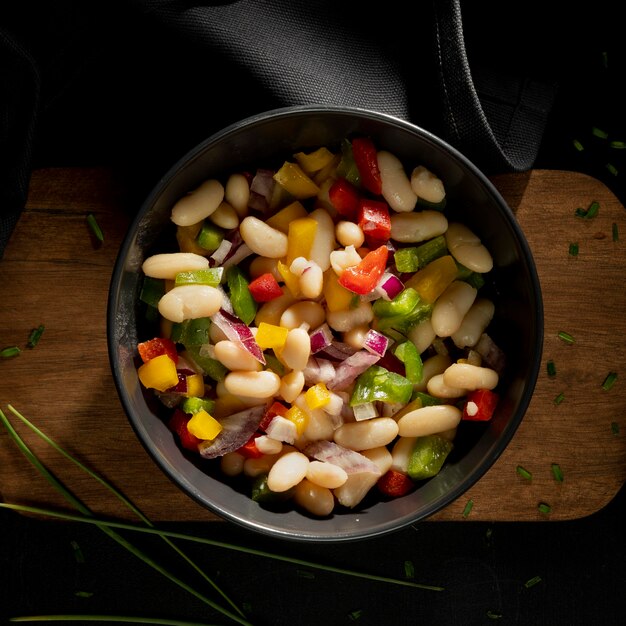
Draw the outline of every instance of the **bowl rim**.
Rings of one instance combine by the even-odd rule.
[[[119,248],[110,281],[107,305],[107,343],[110,366],[120,402],[132,429],[151,458],[165,475],[190,498],[222,519],[264,535],[293,541],[335,543],[361,540],[389,534],[426,519],[456,500],[483,477],[506,449],[526,414],[538,379],[542,357],[544,334],[544,312],[541,286],[532,252],[524,234],[511,208],[485,173],[460,151],[442,138],[414,123],[389,114],[355,106],[313,105],[295,105],[275,108],[246,117],[217,130],[179,157],[159,179],[140,206],[129,226]],[[533,317],[535,349],[528,367],[528,377],[517,409],[489,451],[489,463],[482,462],[445,494],[437,498],[418,515],[410,519],[406,515],[401,524],[394,520],[380,524],[374,529],[344,533],[321,534],[283,530],[279,526],[256,522],[234,514],[220,505],[208,501],[172,468],[133,413],[132,404],[122,382],[122,375],[117,358],[117,347],[112,330],[116,321],[118,289],[124,270],[123,260],[127,257],[138,227],[146,213],[180,171],[202,155],[208,147],[226,137],[243,129],[280,118],[327,115],[354,116],[380,123],[386,123],[417,135],[448,153],[480,183],[488,195],[493,197],[513,231],[527,270],[534,298]]]

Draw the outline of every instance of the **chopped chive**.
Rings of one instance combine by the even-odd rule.
[[[557,335],[558,337],[566,343],[570,344],[570,345],[574,343],[574,337],[569,333],[565,331],[559,331]]]
[[[99,225],[96,220],[95,216],[91,213],[87,215],[87,222],[92,232],[98,241],[103,242],[104,240],[104,235]]]
[[[532,478],[532,474],[522,466],[519,464],[516,468],[516,471],[518,475],[527,480],[531,480]]]
[[[94,595],[93,592],[83,591],[78,591],[74,593],[76,597],[89,598],[93,596]]]
[[[615,242],[619,240],[618,224],[613,222],[612,227],[612,240]]]
[[[471,512],[472,509],[474,504],[472,499],[469,499],[466,504],[463,511],[463,518],[467,518]]]
[[[404,561],[404,569],[406,578],[414,578],[415,576],[415,570],[413,562],[409,560],[405,560],[407,561]]]
[[[503,614],[499,612],[491,611],[493,610],[488,610],[486,614],[488,618],[493,619],[501,619],[503,616]]]
[[[77,542],[73,540],[70,544],[73,550],[74,556],[75,559],[77,563],[84,563],[85,559],[81,549]]]
[[[539,576],[534,576],[534,577],[528,580],[524,583],[525,588],[530,588],[534,586],[542,581],[542,578]]]
[[[613,435],[618,435],[620,431],[620,428],[618,423],[614,421],[611,424],[611,430]]]
[[[559,464],[555,463],[552,463],[551,466],[552,472],[554,479],[558,482],[563,482],[564,477],[561,469]]]
[[[607,391],[611,389],[615,383],[617,379],[617,373],[615,372],[609,372],[603,382],[602,387],[603,390]]]
[[[0,357],[3,358],[9,358],[14,357],[19,355],[21,351],[19,347],[15,346],[10,346],[12,347],[7,347],[1,350],[0,353]]]
[[[618,176],[619,172],[617,168],[611,163],[610,162],[605,164],[605,166],[608,171],[614,176]]]
[[[614,149],[626,149],[626,142],[624,141],[614,140],[609,143],[610,147]]]
[[[559,405],[564,401],[565,397],[564,393],[562,392],[561,391],[554,399],[554,403],[555,405]]]
[[[45,328],[43,324],[40,324],[38,327],[32,330],[29,336],[28,342],[27,344],[29,348],[34,348],[39,341],[43,333]]]
[[[600,206],[598,201],[593,201],[586,210],[585,208],[579,207],[575,210],[575,215],[582,218],[587,219],[591,219],[597,215],[599,211]]]
[[[574,146],[577,151],[581,152],[584,150],[584,146],[583,145],[579,140],[575,139],[573,139],[572,142]]]
[[[597,127],[593,126],[591,130],[592,134],[595,136],[599,138],[604,139],[608,138],[608,133],[605,131]]]
[[[555,377],[556,375],[556,367],[554,361],[550,359],[551,360],[548,360],[546,365],[547,373],[549,377]]]
[[[539,511],[543,514],[547,514],[551,513],[551,506],[545,503],[539,503],[538,508]]]
[[[349,619],[353,621],[359,620],[363,613],[363,610],[359,609],[352,611],[348,614]]]
[[[578,256],[579,250],[579,244],[577,243],[570,243],[569,246],[569,255],[572,256]]]

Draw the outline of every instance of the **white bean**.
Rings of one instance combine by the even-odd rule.
[[[280,283],[283,279],[277,267],[277,259],[273,259],[261,256],[255,256],[252,260],[249,267],[249,272],[252,279],[256,278],[267,273],[271,273]]]
[[[432,327],[438,337],[448,337],[458,330],[466,314],[474,303],[478,290],[466,282],[457,280],[451,283],[439,297],[436,301],[432,310],[431,319]]]
[[[310,354],[310,337],[307,331],[303,328],[293,328],[289,330],[283,349],[280,354],[281,361],[290,369],[298,371],[302,371],[306,367]]]
[[[261,305],[257,311],[255,318],[255,323],[257,327],[263,322],[274,325],[279,325],[283,313],[295,302],[295,298],[289,292],[285,292],[280,296],[272,300]]]
[[[284,375],[281,379],[281,383],[279,391],[279,395],[287,402],[290,403],[294,401],[303,390],[305,382],[304,372],[295,370]]]
[[[419,242],[428,240],[445,233],[448,228],[448,221],[444,214],[439,211],[429,210],[425,210],[417,212],[395,214],[391,215],[391,238],[398,242],[407,243]]]
[[[272,371],[267,370],[258,372],[250,371],[237,371],[228,373],[224,380],[225,386],[229,393],[236,395],[247,396],[253,398],[270,398],[278,393],[280,386],[280,377]]]
[[[233,477],[242,473],[245,461],[245,457],[237,452],[229,452],[222,456],[220,460],[220,469],[225,475]]]
[[[418,166],[412,171],[411,178],[411,187],[418,197],[432,203],[440,203],[445,197],[445,189],[442,181],[424,166]]]
[[[236,228],[239,224],[239,216],[233,207],[228,202],[223,201],[213,213],[209,217],[210,221],[222,228],[228,230]]]
[[[331,489],[337,488],[346,482],[348,476],[345,470],[341,467],[332,463],[319,461],[315,460],[310,462],[307,471],[307,479],[319,486]]]
[[[331,490],[325,487],[320,486],[305,478],[295,486],[293,497],[295,502],[301,507],[313,515],[320,517],[324,517],[330,514],[334,508],[335,502],[334,496]]]
[[[154,278],[174,280],[176,276],[179,272],[196,270],[209,268],[209,261],[206,257],[190,252],[177,252],[173,253],[166,253],[156,254],[145,259],[142,265],[142,270],[145,275]]]
[[[283,445],[281,441],[272,438],[266,435],[261,435],[256,437],[254,441],[256,447],[261,453],[266,454],[278,454],[282,451]]]
[[[317,227],[316,232],[309,257],[310,260],[314,261],[321,267],[322,271],[326,271],[330,266],[330,254],[336,246],[334,231],[334,223],[328,212],[324,208],[319,208],[312,211],[309,216],[317,221]]]
[[[218,180],[211,179],[202,183],[198,188],[184,196],[175,203],[171,213],[171,219],[177,226],[189,226],[197,223],[203,220],[209,216],[218,208],[224,197],[224,188]]]
[[[421,382],[414,385],[414,389],[417,391],[426,391],[428,381],[435,375],[443,373],[447,367],[451,366],[452,360],[448,355],[440,354],[436,354],[424,361],[423,366],[423,376]]]
[[[379,150],[377,154],[378,164],[380,172],[382,184],[382,195],[393,210],[399,213],[403,213],[413,211],[417,201],[417,196],[411,185],[402,163],[394,154],[384,150]]]
[[[281,453],[275,454],[266,454],[260,457],[254,457],[245,459],[243,469],[244,476],[252,477],[256,477],[263,474],[268,474],[272,467],[280,457]]]
[[[392,457],[392,463],[391,468],[401,472],[406,473],[408,469],[409,461],[416,443],[417,437],[412,437],[400,436],[394,444],[391,451]]]
[[[229,340],[224,340],[216,343],[214,347],[214,352],[215,358],[219,360],[226,368],[232,371],[238,370],[245,371],[260,371],[262,367],[261,363],[236,342]]]
[[[499,379],[497,372],[489,368],[468,364],[458,363],[454,363],[447,368],[443,373],[444,381],[447,385],[458,387],[462,387],[469,390],[482,389],[493,389],[497,386]]]
[[[351,246],[358,248],[362,246],[364,242],[364,233],[357,223],[346,221],[339,221],[335,228],[335,235],[338,242],[345,247]]]
[[[250,194],[250,190],[248,182],[245,176],[239,173],[235,173],[230,175],[226,183],[225,190],[225,199],[236,211],[240,218],[246,217],[248,210],[248,205]]]
[[[304,431],[301,438],[305,441],[328,440],[332,439],[335,428],[333,417],[321,409],[310,409],[306,403],[305,394],[301,393],[293,403],[296,406],[307,415]]]
[[[317,302],[309,301],[304,301],[296,302],[285,309],[280,318],[280,326],[291,329],[301,327],[304,323],[310,328],[318,328],[325,320],[326,315],[323,305]]]
[[[493,260],[491,255],[487,248],[482,244],[478,236],[474,233],[466,226],[460,223],[450,223],[445,235],[446,243],[451,255],[461,264],[473,271],[480,273],[485,273],[490,271],[493,266]]]
[[[450,335],[455,345],[459,348],[472,347],[477,344],[481,336],[493,318],[495,311],[495,306],[493,302],[486,298],[478,298],[464,317],[459,329]]]
[[[357,265],[361,262],[362,258],[356,250],[354,245],[350,245],[343,249],[332,250],[329,258],[331,267],[338,276],[341,276],[344,270],[350,267]]]
[[[463,388],[453,387],[445,383],[443,372],[442,374],[438,374],[430,378],[427,384],[427,390],[430,395],[439,398],[459,398],[467,394],[467,389]]]
[[[352,309],[335,311],[329,311],[326,316],[326,320],[329,326],[338,332],[347,332],[358,326],[370,323],[374,317],[372,306],[369,302],[364,301],[360,301],[357,307]]]
[[[412,327],[407,334],[407,337],[415,344],[418,353],[422,354],[432,343],[436,336],[436,334],[432,327],[430,317]]]
[[[206,285],[181,285],[172,289],[163,295],[158,304],[159,314],[173,322],[181,322],[187,319],[194,319],[202,317],[208,317],[218,312],[222,304],[223,297],[221,292],[213,287]]]
[[[333,438],[338,445],[357,451],[366,450],[389,444],[398,434],[398,424],[392,418],[384,417],[379,417],[364,421],[344,424],[335,430]]]
[[[270,490],[276,492],[284,492],[295,486],[306,477],[309,460],[306,455],[298,451],[293,451],[281,456],[272,466],[268,474],[267,485]]]
[[[299,283],[300,291],[305,298],[312,299],[316,299],[321,295],[323,287],[323,273],[321,268],[316,262],[310,261],[300,276]]]
[[[413,410],[401,417],[398,421],[398,434],[402,437],[419,437],[439,433],[456,427],[460,422],[462,415],[461,411],[457,407],[452,405],[443,404],[423,407]]]
[[[278,259],[286,256],[287,252],[287,235],[270,226],[263,221],[253,216],[247,216],[242,221],[239,227],[240,233],[243,240],[254,253],[265,257]]]

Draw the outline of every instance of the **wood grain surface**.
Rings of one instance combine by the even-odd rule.
[[[542,287],[545,311],[545,336],[542,369],[530,407],[510,445],[492,467],[465,495],[429,519],[433,521],[513,521],[566,520],[587,516],[602,508],[612,499],[626,478],[626,294],[626,213],[616,197],[599,181],[579,173],[540,170],[522,174],[506,174],[491,179],[516,213],[534,254]],[[133,518],[104,488],[20,424],[6,408],[10,403],[68,451],[119,488],[154,521],[201,521],[218,519],[182,493],[161,473],[133,434],[117,396],[110,371],[106,343],[106,305],[110,277],[118,248],[137,206],[131,206],[123,182],[107,169],[42,169],[33,173],[28,203],[0,263],[0,348],[16,345],[22,350],[19,356],[0,360],[0,406],[33,450],[96,514]],[[7,502],[66,508],[64,503],[17,449],[4,429],[0,429],[0,498]],[[90,233],[85,217],[92,211],[106,236],[99,246]],[[575,209],[588,207],[593,200],[600,202],[599,215],[590,221],[575,216]],[[44,323],[45,332],[34,350],[26,346],[30,330]],[[620,375],[612,390],[604,391],[601,385],[610,370]],[[565,477],[562,484],[554,480],[550,464],[559,463]],[[573,346],[562,342],[557,335],[562,329],[575,337]],[[519,464],[532,473],[532,481],[521,478],[515,471]],[[552,359],[558,375],[548,377],[545,362]],[[567,253],[571,241],[579,243],[578,257]],[[541,501],[552,506],[549,516],[538,512]],[[470,498],[474,505],[467,519],[462,513]],[[621,236],[615,242],[611,234],[614,222]],[[564,401],[557,405],[553,400],[562,392]]]

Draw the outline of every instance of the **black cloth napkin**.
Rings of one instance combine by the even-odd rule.
[[[41,162],[55,164],[118,159],[153,177],[208,134],[241,117],[272,108],[300,104],[352,105],[388,113],[415,123],[443,137],[488,173],[526,170],[533,166],[557,89],[550,65],[537,55],[525,31],[534,19],[533,10],[506,16],[496,2],[472,3],[455,0],[430,0],[408,4],[392,0],[374,7],[356,1],[311,0],[307,2],[252,0],[204,3],[175,0],[144,0],[83,3],[66,0],[46,4],[25,0],[0,16],[0,257],[23,208],[32,169]]]

